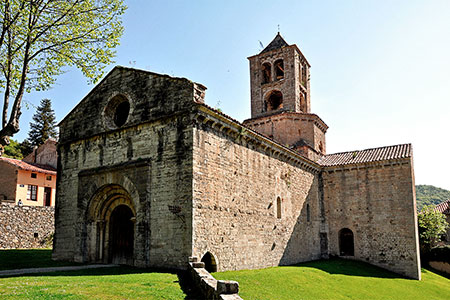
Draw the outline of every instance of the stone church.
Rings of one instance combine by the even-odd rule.
[[[188,80],[125,67],[115,67],[60,123],[57,199],[53,259],[81,262],[111,262],[146,267],[185,268],[190,256],[201,257],[209,271],[249,269],[291,264],[335,256],[364,261],[415,279],[420,279],[420,269],[412,149],[408,144],[331,154],[326,153],[326,133],[328,126],[319,116],[311,112],[310,79],[310,64],[296,45],[290,45],[278,34],[262,52],[250,57],[251,101],[251,118],[241,123],[204,103],[205,86]]]

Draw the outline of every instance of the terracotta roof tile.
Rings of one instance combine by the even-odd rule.
[[[0,157],[0,162],[2,161],[15,166],[19,168],[19,169],[26,170],[34,172],[46,173],[47,174],[56,175],[56,169],[50,166],[37,164],[35,163],[30,163],[15,159],[10,158]]]
[[[434,209],[436,211],[446,214],[450,214],[450,199],[448,200],[436,205]]]
[[[411,144],[400,144],[402,145],[397,145],[361,150],[352,151],[332,154],[325,155],[320,158],[319,163],[323,166],[335,166],[352,164],[372,162],[379,161],[388,160],[411,157],[412,153],[412,148]]]

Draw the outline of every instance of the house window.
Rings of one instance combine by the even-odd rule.
[[[37,201],[37,188],[39,188],[35,185],[28,185],[27,198],[27,200],[33,201]]]
[[[277,218],[280,219],[281,219],[281,209],[282,211],[281,200],[279,196],[277,199]]]
[[[37,178],[37,173],[31,173],[31,178]]]
[[[52,180],[52,176],[48,175],[47,177],[46,175],[46,180],[51,181]]]

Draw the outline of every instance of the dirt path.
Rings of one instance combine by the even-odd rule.
[[[6,270],[0,271],[0,277],[7,276],[12,276],[28,274],[39,273],[53,272],[62,271],[71,271],[88,269],[103,268],[118,267],[118,265],[110,264],[92,264],[94,265],[74,266],[51,267],[41,268],[32,268],[20,269]]]

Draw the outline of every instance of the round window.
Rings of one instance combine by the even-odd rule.
[[[116,126],[120,127],[126,123],[128,116],[130,108],[130,105],[128,101],[124,101],[117,105],[114,115],[114,122]]]
[[[130,111],[130,102],[125,96],[121,95],[116,95],[110,100],[105,109],[104,114],[104,118],[106,127],[110,129],[121,127],[127,122]]]

